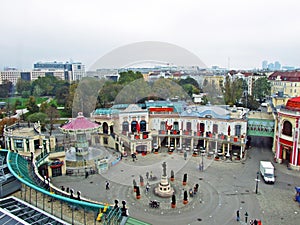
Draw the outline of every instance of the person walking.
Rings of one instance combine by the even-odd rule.
[[[239,221],[240,219],[240,213],[238,209],[236,212],[236,220]]]
[[[109,187],[109,183],[110,182],[106,181],[106,190],[107,190],[111,189]]]
[[[188,159],[187,158],[187,151],[185,151],[184,154],[184,160]]]
[[[245,216],[245,223],[247,224],[248,217],[248,213],[246,211]]]

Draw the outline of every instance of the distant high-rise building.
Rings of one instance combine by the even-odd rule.
[[[268,69],[268,61],[264,60],[262,63],[262,69],[264,70]]]
[[[274,70],[280,70],[281,68],[281,64],[277,61],[275,61],[274,66]]]
[[[268,66],[268,70],[273,71],[274,69],[274,64],[273,63],[269,63]]]

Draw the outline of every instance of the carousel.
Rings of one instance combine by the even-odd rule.
[[[63,125],[60,129],[64,134],[72,136],[72,134],[75,138],[74,145],[76,155],[80,156],[87,155],[89,152],[89,145],[90,145],[88,140],[91,140],[91,134],[97,132],[100,127],[100,125],[89,120],[83,116],[82,112],[79,112],[77,117],[74,119],[69,120],[69,122]]]

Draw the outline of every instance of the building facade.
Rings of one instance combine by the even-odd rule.
[[[53,76],[63,80],[72,81],[80,80],[86,76],[85,67],[81,62],[57,62],[39,62],[34,64],[34,70],[29,70],[23,71],[15,69],[7,69],[3,71],[0,71],[0,83],[1,85],[5,79],[13,83],[13,85],[16,85],[18,79],[20,78],[24,80],[30,81],[34,81],[40,77]]]
[[[7,150],[14,151],[23,156],[29,159],[33,158],[37,160],[38,169],[40,174],[44,176],[49,177],[60,176],[66,173],[65,152],[63,148],[57,148],[56,143],[55,137],[47,137],[41,134],[40,128],[41,128],[39,123],[35,123],[33,127],[21,127],[17,124],[11,126],[4,129],[5,147]]]
[[[296,97],[288,100],[287,104],[286,104],[285,108],[278,109],[277,114],[278,114],[275,126],[276,130],[275,129],[275,134],[273,147],[273,151],[275,155],[275,161],[279,163],[286,163],[288,167],[290,167],[293,169],[300,170],[300,156],[299,133],[300,105],[300,97]]]
[[[268,79],[271,83],[271,94],[278,94],[278,96],[286,96],[293,97],[300,96],[300,72],[298,71],[279,71],[272,73],[268,78]]]
[[[107,138],[112,130],[114,135],[114,141],[106,142],[108,147],[113,147],[118,150],[124,155],[129,155],[135,153],[142,153],[146,154],[152,151],[154,146],[161,148],[168,149],[172,146],[173,150],[184,151],[199,151],[199,149],[205,149],[206,153],[217,156],[228,157],[234,157],[240,159],[244,157],[246,142],[247,120],[234,116],[229,109],[216,106],[196,106],[182,107],[184,109],[180,111],[181,107],[173,107],[166,102],[166,106],[151,106],[144,109],[137,105],[130,105],[125,109],[113,114],[109,114],[105,115],[105,110],[96,110],[92,115],[95,121],[102,124],[110,124],[111,129],[106,135],[103,129],[103,139]],[[111,142],[114,146],[108,146]]]

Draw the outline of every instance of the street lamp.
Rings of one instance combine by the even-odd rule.
[[[201,153],[202,160],[201,165],[199,162],[199,169],[202,171],[204,171],[204,163],[203,159],[204,153],[200,151]]]
[[[260,181],[259,178],[259,172],[257,172],[257,178],[255,179],[256,181],[256,188],[255,192],[257,195],[258,191],[258,182]]]

